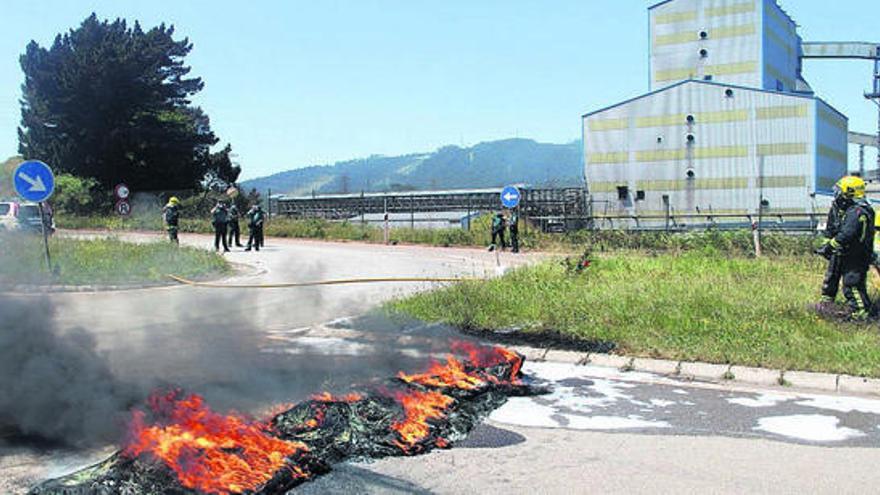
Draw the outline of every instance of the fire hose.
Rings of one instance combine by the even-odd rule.
[[[459,277],[455,278],[433,277],[396,277],[374,278],[337,279],[318,281],[285,283],[265,284],[228,284],[192,281],[176,275],[168,274],[168,277],[182,284],[199,287],[235,289],[255,289],[288,288],[357,284],[376,283],[449,283],[479,280],[479,278],[469,278]]]

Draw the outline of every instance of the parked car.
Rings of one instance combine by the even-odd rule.
[[[15,201],[2,201],[0,204],[0,231],[23,231],[40,232],[41,226],[41,219],[39,205],[34,203],[23,203]],[[45,223],[48,233],[53,233],[55,229],[53,220],[51,214],[46,214]]]

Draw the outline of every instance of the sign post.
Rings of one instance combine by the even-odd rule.
[[[51,271],[51,261],[48,243],[48,235],[46,229],[46,220],[43,202],[51,196],[54,191],[55,182],[53,173],[50,167],[42,161],[36,160],[29,160],[18,165],[13,174],[13,184],[16,191],[24,200],[38,203],[47,269]]]

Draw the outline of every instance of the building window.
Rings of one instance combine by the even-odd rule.
[[[686,172],[686,176],[688,180],[692,180],[695,179],[695,171],[692,169],[688,169]]]
[[[704,40],[708,38],[709,35],[707,31],[703,30],[705,31],[700,31],[699,35],[700,39]]]
[[[729,98],[732,98],[734,95],[734,91],[731,89],[726,89],[725,92],[725,96]]]
[[[706,81],[711,81],[713,80],[713,76],[711,75],[705,75],[703,79]]]
[[[617,189],[618,195],[618,199],[622,201],[626,201],[629,197],[628,186],[618,186]]]
[[[708,50],[704,49],[700,49],[699,53],[700,57],[705,59],[706,58],[708,57]]]
[[[687,124],[691,125],[694,124],[695,120],[695,117],[692,115],[687,115],[686,120]]]
[[[646,198],[646,194],[644,190],[638,190],[636,196],[637,201],[644,201]]]
[[[694,134],[687,134],[686,138],[688,145],[693,145],[695,142],[695,138]]]

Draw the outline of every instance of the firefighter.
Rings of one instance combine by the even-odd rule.
[[[519,253],[519,246],[518,227],[519,217],[518,210],[519,209],[515,208],[511,210],[510,216],[508,220],[508,225],[509,235],[512,253]]]
[[[834,303],[838,292],[841,276],[841,266],[839,256],[833,255],[833,249],[826,248],[839,231],[847,205],[847,200],[837,186],[834,187],[834,199],[828,213],[826,220],[826,225],[823,235],[824,239],[820,251],[824,251],[828,259],[828,264],[822,286],[822,293],[819,305],[823,306]]]
[[[245,251],[250,251],[252,247],[258,252],[263,242],[263,234],[264,214],[259,204],[252,207],[247,213],[248,218],[249,238]]]
[[[222,243],[224,253],[230,251],[226,241],[228,217],[228,210],[225,203],[222,201],[218,201],[214,208],[211,209],[212,223],[215,233],[215,238],[214,242],[215,250],[219,250]]]
[[[873,258],[875,227],[875,214],[871,206],[865,199],[865,181],[859,177],[847,176],[838,181],[835,193],[843,198],[841,202],[845,207],[842,221],[836,234],[827,245],[820,250],[826,255],[830,252],[834,256],[839,257],[844,289],[844,295],[851,310],[852,320],[863,321],[869,317],[871,304],[867,294],[867,273]]]
[[[227,244],[230,248],[233,244],[233,239],[235,247],[244,247],[240,241],[240,236],[239,211],[234,201],[229,208],[228,213],[228,237]]]
[[[503,213],[499,212],[493,216],[491,226],[491,233],[492,239],[489,248],[489,252],[494,251],[497,247],[496,239],[497,241],[500,237],[500,243],[502,251],[506,248],[506,244],[504,235],[505,225]]]
[[[170,241],[176,244],[179,244],[178,234],[179,216],[179,199],[173,195],[169,199],[167,204],[163,208],[163,218]]]

